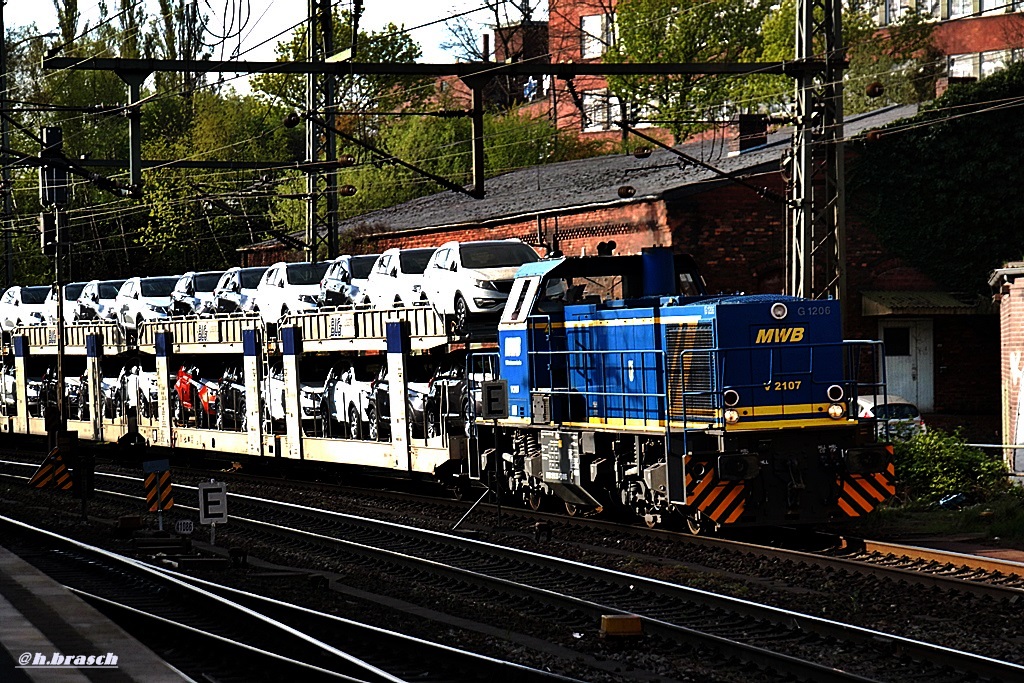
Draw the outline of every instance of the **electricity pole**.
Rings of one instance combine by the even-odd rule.
[[[321,114],[332,125],[322,126],[306,119],[306,148],[310,164],[307,173],[307,213],[306,260],[316,261],[321,257],[320,245],[326,242],[326,258],[331,259],[338,256],[337,224],[338,208],[337,174],[331,162],[337,162],[336,137],[333,124],[336,94],[336,76],[325,70],[318,73],[310,71],[307,78],[307,111]],[[307,28],[307,62],[322,66],[334,53],[333,26],[333,3],[329,0],[309,0],[309,12]]]
[[[64,408],[64,352],[65,348],[64,329],[64,254],[67,248],[64,209],[68,202],[68,171],[63,155],[63,137],[61,127],[42,127],[39,174],[40,203],[46,210],[40,216],[42,250],[46,254],[52,254],[54,258],[55,287],[57,298],[57,346],[55,391],[58,420],[57,436],[66,433],[67,423]],[[44,386],[42,398],[45,406],[48,399]]]
[[[815,60],[815,48],[824,48],[824,68],[820,71],[804,70],[796,75],[796,118],[793,144],[792,233],[789,237],[790,250],[788,256],[789,294],[816,299],[829,298],[844,299],[846,286],[843,121],[843,73],[845,62],[841,23],[842,3],[838,0],[797,0],[796,35],[796,62]]]
[[[5,288],[13,285],[13,260],[12,227],[13,210],[10,171],[7,164],[3,164],[0,174],[0,192],[2,192],[2,225],[4,236],[4,256]],[[9,149],[9,123],[6,117],[8,112],[7,63],[7,49],[6,30],[4,18],[4,2],[0,2],[0,147],[5,155]]]

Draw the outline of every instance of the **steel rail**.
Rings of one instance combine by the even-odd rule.
[[[995,678],[1024,676],[1024,667],[1017,665],[881,632],[831,621],[795,612],[769,607],[634,575],[602,569],[583,564],[427,530],[419,529],[262,498],[228,494],[238,502],[279,508],[293,514],[320,517],[336,523],[341,520],[362,527],[418,537],[434,542],[441,541],[509,560],[522,561],[526,558],[537,565],[563,571],[569,568],[592,579],[608,581],[610,577],[660,593],[696,601],[704,605],[796,627],[801,630],[864,643],[887,643],[889,647],[918,660],[941,664]],[[341,545],[354,552],[386,555],[398,562],[426,565],[434,572],[452,572],[458,576],[502,585],[504,590],[520,590],[522,595],[538,595],[535,587],[500,583],[497,577],[468,573],[462,569],[400,554],[366,545],[254,519],[232,516],[234,520],[259,528],[306,538],[317,542]],[[615,607],[582,601],[570,595],[548,595],[551,600],[561,599],[563,605],[593,614],[622,613]],[[665,626],[658,620],[641,615],[653,630],[661,630]],[[679,636],[678,625],[670,624],[669,631]],[[824,671],[816,671],[812,677],[823,681]]]
[[[999,600],[1018,599],[1024,596],[1024,587],[986,581],[983,577],[931,572],[928,567],[903,567],[880,564],[881,558],[868,557],[872,553],[883,553],[892,556],[945,564],[998,574],[1003,577],[1015,574],[1024,578],[1024,564],[1003,560],[910,546],[849,538],[838,537],[836,544],[850,555],[837,556],[828,551],[808,551],[766,546],[737,540],[699,536],[660,529],[640,528],[609,521],[505,508],[505,515],[518,515],[526,519],[542,519],[554,524],[637,534],[645,538],[655,538],[733,553],[745,553],[771,559],[826,568],[869,576],[880,576],[888,580],[901,581],[948,591],[958,591]],[[373,491],[377,494],[463,507],[464,503],[406,493]],[[100,476],[138,481],[133,476],[111,473],[96,473]],[[26,466],[30,464],[0,460],[0,465],[7,463]]]

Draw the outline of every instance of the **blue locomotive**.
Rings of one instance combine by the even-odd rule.
[[[514,492],[535,508],[552,496],[563,502],[570,513],[612,506],[626,508],[654,526],[677,514],[685,518],[693,531],[725,525],[804,523],[861,516],[895,493],[891,446],[877,442],[874,427],[858,422],[854,408],[858,393],[884,391],[879,376],[884,365],[879,342],[843,341],[839,302],[770,295],[708,296],[692,258],[654,247],[634,256],[564,258],[527,264],[519,270],[499,325],[497,357],[500,375],[508,384],[508,417],[490,424],[477,420],[481,445],[493,438],[502,462],[478,462],[481,469],[498,464]]]

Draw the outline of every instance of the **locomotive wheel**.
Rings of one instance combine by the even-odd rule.
[[[646,514],[642,517],[647,528],[653,529],[659,526],[660,521],[658,515]]]
[[[567,501],[563,504],[565,505],[566,514],[571,517],[576,517],[580,512],[580,507],[573,503]]]
[[[361,420],[358,409],[355,405],[350,405],[348,411],[348,423],[347,421],[348,438],[353,439],[357,439],[361,438]]]
[[[539,512],[544,505],[544,495],[542,491],[532,490],[526,495],[526,501],[531,510]],[[568,506],[567,508],[567,514],[568,512]]]
[[[685,516],[687,528],[692,535],[700,535],[704,530],[703,525],[696,513],[691,514],[686,514]]]

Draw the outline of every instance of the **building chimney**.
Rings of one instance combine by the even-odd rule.
[[[738,118],[738,126],[737,137],[730,144],[730,151],[738,154],[767,144],[767,116],[763,114],[740,114]]]
[[[490,35],[484,32],[483,36],[482,57],[482,61],[486,62],[490,61]]]

